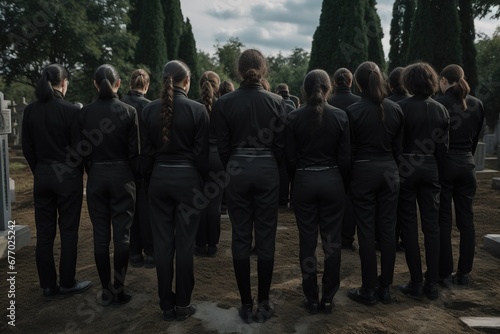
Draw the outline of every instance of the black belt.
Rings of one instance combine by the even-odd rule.
[[[472,152],[468,150],[456,149],[450,149],[449,148],[448,153],[457,154],[472,154]]]
[[[128,162],[121,160],[117,160],[119,161],[101,161],[91,162],[92,165],[123,165],[127,163]]]
[[[329,170],[334,168],[338,168],[338,166],[312,166],[308,167],[298,168],[295,170],[300,171],[316,171],[314,172],[320,171],[324,171]]]
[[[432,154],[415,153],[403,153],[403,155],[408,156],[425,157],[434,157],[434,155]]]
[[[157,161],[156,166],[162,167],[181,168],[194,168],[196,167],[194,163],[191,161],[184,160],[181,160],[177,161],[170,161],[158,162]]]
[[[270,149],[248,149],[242,148],[244,149],[236,149],[232,151],[231,156],[250,157],[274,157],[274,152]]]

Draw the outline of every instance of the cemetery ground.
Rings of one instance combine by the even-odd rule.
[[[460,322],[459,317],[500,317],[500,259],[482,249],[484,234],[500,234],[500,191],[491,189],[491,178],[480,179],[474,207],[477,236],[476,256],[469,288],[440,289],[440,299],[417,301],[410,299],[399,292],[397,286],[410,280],[403,252],[397,253],[394,281],[391,291],[393,300],[389,305],[364,306],[351,301],[346,294],[348,288],[360,286],[361,281],[359,255],[357,251],[342,250],[341,286],[334,299],[335,305],[332,314],[309,315],[302,306],[301,277],[298,260],[298,233],[293,212],[286,209],[280,209],[276,245],[276,258],[271,297],[276,306],[276,315],[264,324],[243,324],[237,314],[239,296],[234,276],[230,249],[231,227],[228,219],[222,219],[222,231],[218,254],[212,258],[195,258],[195,286],[192,300],[199,309],[194,316],[182,322],[164,322],[158,304],[156,270],[130,267],[126,279],[126,289],[134,295],[131,303],[118,307],[102,307],[98,301],[100,286],[93,256],[92,231],[85,199],[83,204],[79,238],[77,280],[93,280],[93,286],[86,292],[59,300],[45,301],[41,295],[35,262],[36,234],[32,195],[32,175],[26,164],[12,162],[10,175],[16,182],[16,201],[13,207],[13,217],[18,225],[28,225],[32,232],[31,244],[16,253],[16,327],[9,326],[6,319],[7,285],[5,277],[8,270],[5,260],[1,260],[0,269],[3,277],[0,281],[1,294],[0,333],[253,333],[459,333],[498,333],[499,329],[471,329]],[[252,285],[256,296],[256,258],[252,258]],[[458,232],[455,227],[453,234],[455,261],[458,253]],[[57,263],[59,255],[59,238],[57,237],[54,249]],[[321,263],[321,251],[318,247],[318,257]]]

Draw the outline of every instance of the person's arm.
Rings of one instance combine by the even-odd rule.
[[[209,129],[210,123],[208,114],[204,105],[200,105],[198,111],[200,115],[196,125],[195,132],[195,138],[193,151],[195,159],[195,163],[198,170],[203,180],[205,181],[208,179],[209,169]]]
[[[136,179],[138,179],[140,174],[140,162],[139,158],[140,154],[140,139],[139,134],[138,115],[135,108],[130,106],[127,111],[129,115],[128,137],[129,143],[128,154],[129,154],[128,158],[131,166]]]
[[[29,105],[25,110],[23,115],[22,128],[22,146],[23,154],[25,158],[28,163],[33,174],[36,168],[37,163],[37,159],[36,148],[34,138],[32,138],[31,133],[29,127],[29,116],[32,111]]]
[[[294,111],[287,115],[287,120],[285,130],[285,148],[286,164],[288,172],[292,180],[296,170],[297,158],[297,153],[295,137],[293,126],[293,122],[292,121],[295,116]]]
[[[484,123],[485,115],[483,103],[480,100],[476,99],[475,102],[477,104],[476,108],[478,115],[479,120],[477,125],[476,132],[473,138],[472,149],[472,154],[474,155],[477,148],[477,146],[481,133]]]
[[[273,150],[276,160],[279,164],[283,162],[285,157],[285,121],[286,117],[285,115],[286,105],[284,100],[282,98],[281,102],[276,111],[277,113],[275,121],[274,119],[272,125],[274,129],[272,129],[274,133]]]
[[[347,116],[344,111],[345,118],[341,119],[339,123],[342,127],[342,135],[338,147],[338,155],[337,160],[338,166],[342,176],[344,182],[345,190],[348,191],[349,187],[350,180],[351,158],[351,146],[350,131],[349,121]]]
[[[230,130],[224,116],[223,106],[220,99],[215,103],[211,116],[211,122],[214,122],[214,124],[217,136],[217,144],[220,158],[225,170],[228,163],[231,152],[231,139]]]

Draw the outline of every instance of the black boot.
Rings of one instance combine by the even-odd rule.
[[[264,301],[269,300],[269,294],[273,273],[274,264],[274,260],[257,260],[258,280],[258,299],[259,303]]]
[[[351,289],[348,290],[348,297],[357,302],[370,306],[374,305],[378,303],[378,299],[376,293],[376,289],[369,289],[362,287],[361,288],[357,288]]]
[[[422,284],[421,282],[417,283],[418,282],[409,281],[409,283],[405,285],[402,285],[399,287],[400,291],[410,298],[418,300],[422,300],[423,298],[423,291]]]

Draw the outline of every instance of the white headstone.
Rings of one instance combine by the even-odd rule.
[[[0,231],[5,231],[7,227],[8,222],[11,218],[11,200],[10,183],[9,170],[8,139],[8,135],[0,133],[0,201],[1,205],[0,214]],[[0,92],[0,106],[4,105],[3,93]],[[7,124],[1,124],[0,130],[7,128]],[[10,122],[10,118],[7,120],[4,118],[1,119],[5,122]],[[8,124],[9,129],[11,124]],[[3,116],[3,109],[2,114]]]
[[[483,140],[485,144],[485,152],[487,155],[492,154],[494,153],[495,149],[495,145],[496,135],[494,134],[493,134],[484,135],[484,136]]]
[[[485,166],[485,150],[486,148],[484,143],[480,142],[479,142],[476,149],[474,156],[474,159],[476,167],[476,171],[480,171],[484,170]]]

